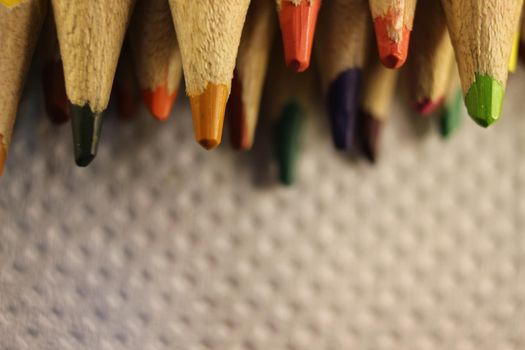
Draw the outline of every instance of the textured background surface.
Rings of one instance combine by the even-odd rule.
[[[320,115],[309,118],[299,166],[299,181],[294,188],[284,188],[274,183],[275,165],[271,162],[266,129],[261,130],[253,153],[236,154],[226,145],[211,154],[200,149],[193,141],[188,104],[181,98],[170,121],[162,125],[148,117],[143,109],[137,122],[127,124],[107,117],[99,155],[90,168],[80,169],[73,166],[70,127],[55,128],[44,118],[40,91],[35,85],[23,103],[5,176],[0,181],[0,349],[177,349],[192,350],[225,349],[263,350],[378,349],[521,349],[525,348],[524,203],[525,101],[525,70],[510,78],[504,118],[489,130],[482,130],[466,119],[459,133],[448,142],[442,142],[429,121],[409,121],[398,103],[385,133],[381,163],[375,167],[332,152],[325,121]]]

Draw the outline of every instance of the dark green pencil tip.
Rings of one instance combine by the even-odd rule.
[[[70,107],[70,112],[72,121],[72,125],[74,145],[75,161],[78,166],[85,167],[95,158],[100,137],[102,124],[102,113],[94,113],[88,105],[80,106],[71,104]]]
[[[461,122],[462,112],[462,104],[463,98],[461,89],[459,89],[446,104],[441,116],[439,120],[440,131],[443,138],[447,138],[451,136],[458,128]]]
[[[504,89],[500,83],[488,75],[476,74],[474,82],[469,89],[465,97],[465,102],[469,114],[476,123],[484,127],[487,127],[494,123],[501,116],[502,105],[504,94]]]
[[[303,119],[304,111],[298,103],[294,102],[289,102],[283,109],[281,114],[274,127],[274,145],[276,157],[279,165],[279,177],[281,182],[285,185],[290,185],[294,183],[296,175],[295,171]]]

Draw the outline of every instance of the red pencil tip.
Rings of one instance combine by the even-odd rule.
[[[168,92],[167,84],[162,85],[157,87],[154,91],[148,90],[143,90],[143,97],[148,108],[152,115],[157,119],[161,121],[168,119],[172,109],[175,100],[177,95],[177,90],[175,90],[171,93]]]
[[[408,49],[410,37],[410,30],[404,26],[403,27],[401,33],[394,28],[393,18],[388,15],[384,17],[379,17],[375,19],[375,26],[376,38],[379,56],[381,61],[385,67],[393,69],[398,69],[404,64],[407,58]]]
[[[320,6],[320,0],[303,0],[296,6],[290,1],[282,0],[279,18],[285,54],[285,59],[287,66],[297,72],[302,72],[308,68],[310,61],[311,53],[317,18]]]
[[[424,98],[419,101],[417,101],[415,105],[415,109],[417,113],[423,116],[427,116],[431,114],[435,111],[442,105],[444,101],[444,97],[441,97],[436,100],[432,100],[429,98]]]

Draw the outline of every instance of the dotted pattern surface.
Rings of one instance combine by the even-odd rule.
[[[0,182],[0,350],[95,349],[276,350],[401,349],[513,350],[525,348],[525,241],[523,229],[525,222],[525,135],[522,94],[525,89],[525,73],[523,69],[510,79],[503,120],[485,131],[464,118],[461,130],[447,143],[438,138],[433,121],[407,117],[399,104],[394,107],[391,121],[384,133],[382,159],[377,166],[333,152],[323,114],[313,112],[306,126],[297,185],[287,189],[276,184],[267,127],[261,127],[254,151],[237,155],[226,145],[211,153],[201,150],[194,142],[187,102],[179,101],[170,121],[162,124],[151,119],[143,108],[137,122],[126,124],[108,116],[97,160],[86,170],[73,166],[69,125],[56,129],[45,119],[39,89],[33,85],[23,103],[5,175]]]

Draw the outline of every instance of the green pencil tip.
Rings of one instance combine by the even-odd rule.
[[[72,125],[74,145],[75,161],[78,166],[85,167],[95,158],[100,137],[102,122],[102,113],[96,113],[92,111],[88,105],[80,106],[71,104],[70,109]]]
[[[461,89],[459,89],[446,104],[441,116],[439,120],[440,126],[440,131],[443,138],[449,138],[458,128],[461,122],[462,112],[462,107],[463,98]]]
[[[490,76],[486,75],[476,74],[474,82],[469,89],[465,97],[465,101],[467,108],[469,114],[476,123],[484,127],[488,127],[489,126],[499,119],[501,113],[504,94],[504,90],[501,84]]]
[[[290,102],[284,107],[280,116],[275,125],[274,134],[274,145],[276,157],[279,165],[279,177],[281,182],[285,185],[292,185],[295,180],[295,170],[298,151],[302,126],[302,122],[304,111],[298,103],[294,102]]]

